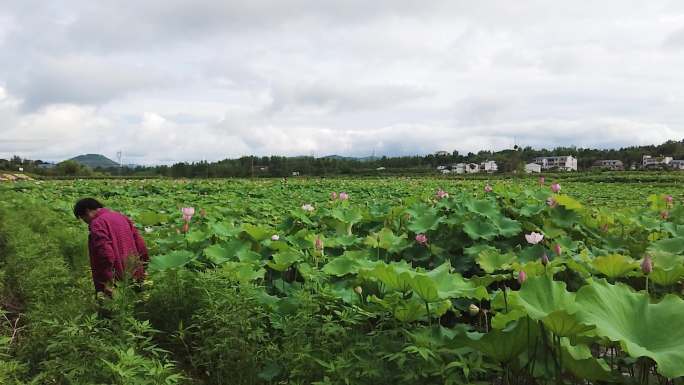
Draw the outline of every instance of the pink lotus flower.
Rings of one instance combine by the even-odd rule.
[[[278,234],[275,234],[271,236],[271,240],[274,241],[278,241],[280,238]]]
[[[449,195],[447,192],[440,188],[440,190],[439,188],[435,194],[435,196],[436,198],[441,200],[449,197]]]
[[[541,262],[543,266],[547,266],[549,263],[550,262],[547,254],[546,253],[542,255]]]
[[[330,196],[331,200],[336,200],[338,197],[337,192],[333,191],[334,192],[331,192]]]
[[[428,239],[426,235],[424,234],[418,234],[417,236],[416,234],[415,240],[418,244],[422,245],[426,245],[428,243]]]
[[[643,260],[641,264],[641,269],[644,274],[647,275],[651,273],[653,269],[653,263],[651,257],[648,255],[646,255]]]
[[[545,184],[545,178],[544,176],[540,176],[539,179],[539,185],[542,186]]]
[[[562,248],[561,248],[560,244],[555,244],[554,249],[554,250],[556,254],[556,255],[560,256],[562,252]]]
[[[520,271],[518,275],[518,281],[521,285],[526,281],[527,277],[525,271]]]
[[[559,183],[553,183],[550,187],[553,193],[559,193],[561,191],[561,187]]]
[[[314,206],[308,203],[301,206],[302,210],[307,211],[305,212],[310,212],[314,211]]]
[[[341,201],[345,201],[349,199],[349,197],[347,193],[345,192],[340,192],[339,197],[339,198]]]
[[[181,209],[181,211],[183,216],[183,220],[186,222],[189,222],[194,215],[195,214],[195,210],[194,207],[185,207]]]
[[[664,198],[664,199],[667,204],[672,204],[673,202],[673,197],[670,195],[669,195]]]
[[[552,208],[554,208],[558,205],[557,201],[553,198],[551,197],[546,200],[547,205]]]
[[[487,193],[489,193],[493,191],[493,189],[488,183],[484,188],[484,192]]]
[[[525,237],[528,243],[531,244],[535,245],[542,241],[544,237],[542,233],[533,232],[529,234],[525,234]]]

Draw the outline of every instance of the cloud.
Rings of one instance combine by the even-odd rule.
[[[515,142],[536,147],[566,145],[606,147],[650,143],[684,138],[684,92],[679,85],[684,83],[682,40],[684,7],[676,1],[607,0],[588,6],[582,2],[559,5],[532,0],[508,1],[437,0],[426,3],[408,0],[326,2],[315,0],[227,2],[210,0],[122,1],[112,3],[72,0],[50,3],[33,0],[5,0],[0,7],[0,156],[16,153],[35,158],[58,160],[82,153],[100,152],[112,157],[120,149],[131,162],[146,163],[225,158],[249,154],[318,155],[404,155],[446,150],[471,151],[508,148]]]

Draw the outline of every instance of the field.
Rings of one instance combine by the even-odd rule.
[[[684,188],[684,178],[674,173],[548,174],[543,184],[535,177],[336,179],[305,178],[249,180],[86,180],[34,181],[0,184],[0,384],[390,384],[684,384]],[[133,218],[153,255],[142,291],[123,281],[110,299],[95,299],[87,251],[87,227],[72,216],[73,202],[88,195]],[[183,218],[182,208],[194,208],[192,218]]]

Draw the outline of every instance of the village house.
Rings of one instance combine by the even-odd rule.
[[[548,170],[571,171],[577,171],[577,159],[572,156],[568,155],[569,156],[560,156],[542,157],[538,157],[534,159],[533,163],[538,164],[542,170]]]
[[[529,163],[525,165],[525,172],[529,174],[530,173],[541,173],[541,169],[542,169],[540,165],[536,163]]]
[[[592,166],[592,168],[597,169],[620,171],[621,171],[625,169],[623,162],[619,160],[596,160]]]

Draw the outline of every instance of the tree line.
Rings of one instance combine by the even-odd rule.
[[[423,155],[392,157],[373,157],[361,159],[338,157],[326,157],[318,158],[307,156],[292,157],[276,156],[246,156],[235,159],[226,159],[214,162],[179,162],[172,165],[91,169],[73,161],[64,161],[51,168],[40,167],[44,161],[23,159],[16,156],[10,159],[0,159],[0,170],[17,170],[20,166],[26,172],[48,176],[103,176],[152,177],[157,176],[181,178],[256,177],[286,177],[294,174],[318,176],[335,175],[361,176],[366,175],[410,175],[435,173],[436,168],[441,165],[446,166],[457,163],[479,163],[490,160],[496,161],[501,172],[511,172],[522,169],[525,163],[531,162],[535,157],[571,155],[578,159],[578,169],[587,171],[598,160],[621,160],[627,169],[633,165],[640,166],[643,155],[662,156],[671,156],[676,159],[684,159],[684,141],[675,141],[671,140],[659,145],[633,146],[616,149],[602,149],[580,148],[574,146],[549,149],[534,149],[530,147],[519,147],[498,151],[481,151],[474,153],[461,154],[456,151],[447,155]]]

